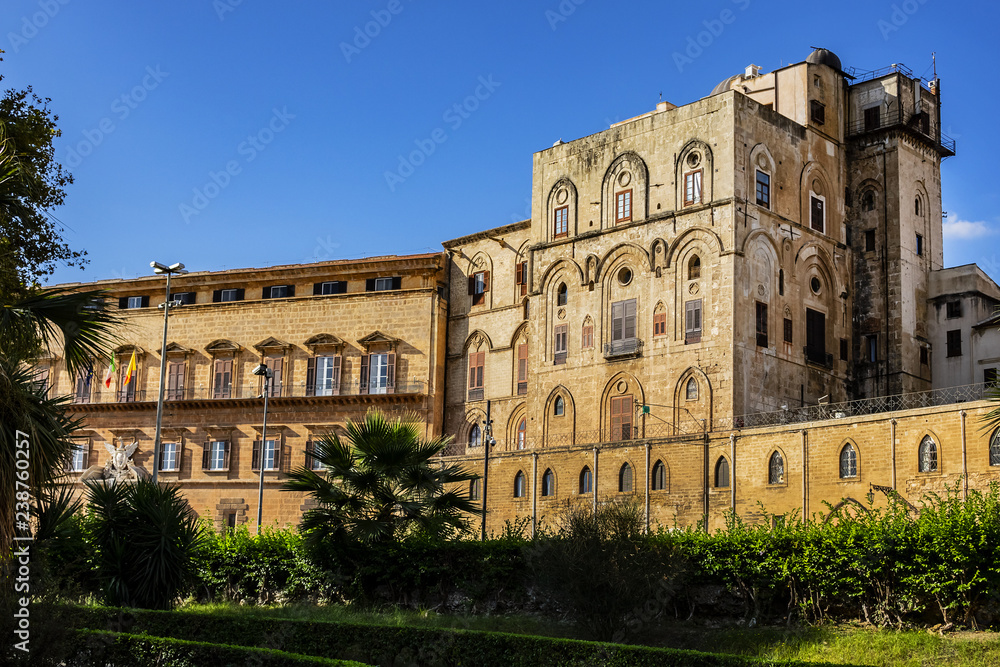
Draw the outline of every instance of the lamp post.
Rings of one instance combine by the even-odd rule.
[[[260,453],[260,474],[258,500],[257,525],[257,531],[258,535],[261,533],[265,462],[267,447],[266,433],[268,396],[270,381],[273,376],[273,371],[266,364],[262,363],[255,367],[252,371],[253,375],[260,376],[264,378],[263,394],[264,406]]]
[[[182,274],[187,273],[182,263],[176,263],[169,266],[154,261],[149,264],[153,269],[155,274],[167,274],[165,302],[159,306],[164,310],[163,336],[161,349],[160,378],[157,407],[152,480],[156,484],[160,462],[162,413],[163,411],[164,393],[166,382],[165,376],[166,370],[166,352],[169,309],[171,305],[180,305],[180,302],[172,303],[170,299],[170,284],[172,273]]]

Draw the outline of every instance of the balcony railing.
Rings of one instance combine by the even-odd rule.
[[[826,353],[824,349],[812,348],[807,346],[803,348],[804,355],[807,361],[825,368],[833,368],[833,355]]]
[[[929,121],[924,114],[915,114],[911,111],[906,111],[897,107],[891,110],[879,109],[878,115],[858,118],[848,124],[846,135],[850,137],[893,127],[904,127],[925,137],[949,155],[955,155],[956,141],[943,133],[940,133],[940,140],[935,136]]]
[[[612,359],[634,357],[638,357],[642,355],[643,340],[636,338],[622,340],[609,342],[604,344],[603,351],[605,359]]]
[[[425,382],[415,381],[395,384],[386,386],[370,383],[363,387],[360,383],[340,383],[336,386],[307,386],[303,383],[276,385],[268,394],[272,398],[376,395],[411,394],[425,394]],[[165,401],[192,400],[222,400],[257,398],[262,397],[263,389],[259,382],[218,388],[213,385],[202,385],[167,390],[164,395]],[[74,404],[80,405],[156,401],[158,397],[158,390],[139,390],[124,392],[120,390],[106,389],[94,389],[86,398],[80,394],[74,395]]]

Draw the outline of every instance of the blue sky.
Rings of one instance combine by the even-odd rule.
[[[415,0],[267,3],[244,0],[191,0],[173,3],[113,3],[101,0],[5,0],[0,11],[3,87],[34,86],[60,116],[56,155],[76,176],[65,205],[55,212],[72,247],[87,249],[91,262],[85,271],[61,267],[52,282],[148,276],[150,261],[183,262],[194,271],[438,250],[444,240],[529,217],[532,152],[608,128],[608,124],[652,110],[659,98],[685,105],[707,94],[717,82],[755,62],[766,71],[805,59],[814,45],[832,49],[846,66],[868,71],[899,62],[930,78],[931,52],[936,51],[942,91],[944,129],[958,142],[958,155],[942,164],[946,266],[975,262],[1000,281],[1000,209],[995,181],[1000,135],[996,128],[995,35],[1000,9],[988,2],[971,11],[939,0],[876,1],[815,4],[734,0],[694,3],[613,3],[596,0],[449,4]]]

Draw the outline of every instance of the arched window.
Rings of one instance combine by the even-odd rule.
[[[720,457],[715,467],[715,478],[714,480],[716,488],[728,488],[730,485],[730,472],[728,460],[724,457]]]
[[[915,197],[914,204],[914,211],[917,216],[921,215],[921,202],[919,196]]]
[[[869,190],[865,192],[862,198],[862,207],[864,211],[873,211],[875,208],[875,196],[873,191]]]
[[[652,470],[651,489],[654,491],[666,489],[666,468],[662,461],[658,460],[654,465]]]
[[[477,478],[478,479],[471,480],[469,488],[469,500],[479,500],[480,498],[481,480]]]
[[[925,436],[922,440],[919,447],[919,472],[936,472],[938,469],[938,453],[937,446],[933,439],[929,436]]]
[[[583,494],[592,492],[592,484],[593,480],[591,471],[588,466],[585,466],[580,473],[579,486],[579,493]]]
[[[992,466],[1000,466],[1000,429],[997,429],[994,433],[990,442],[989,453],[989,464]]]
[[[853,478],[858,476],[857,467],[857,453],[853,445],[849,443],[842,448],[840,455],[840,478]]]
[[[468,443],[468,447],[479,447],[482,443],[481,434],[481,430],[478,424],[473,424],[473,425],[469,432]]]
[[[699,394],[699,390],[697,381],[693,377],[688,380],[686,387],[686,400],[698,400]]]
[[[565,412],[565,405],[564,400],[561,396],[557,396],[554,402],[553,407],[553,414],[556,416],[563,416]]]
[[[557,306],[563,306],[567,305],[568,297],[568,290],[566,284],[562,282],[559,286],[557,290]]]
[[[550,496],[554,495],[554,475],[550,468],[546,470],[542,478],[542,496]]]
[[[524,473],[520,471],[515,475],[514,482],[514,498],[520,498],[524,497],[525,493],[525,478]]]
[[[770,456],[769,465],[768,484],[783,484],[785,479],[784,476],[784,464],[783,459],[780,453],[776,451]]]
[[[626,462],[621,468],[619,474],[619,492],[632,492],[633,488],[633,474],[632,467]]]
[[[526,435],[526,419],[522,418],[518,424],[517,428],[516,439],[517,444],[516,447],[519,450],[525,449]]]
[[[696,255],[690,259],[688,266],[688,279],[691,280],[696,279],[701,277],[701,265],[700,258]]]

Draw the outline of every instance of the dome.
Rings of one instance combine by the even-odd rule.
[[[838,72],[842,72],[842,66],[841,61],[835,53],[826,49],[820,48],[815,50],[807,57],[806,62],[812,64],[825,65],[832,68]]]
[[[724,80],[714,87],[711,92],[710,96],[725,92],[730,90],[732,83],[742,77],[738,74],[730,77]]]

